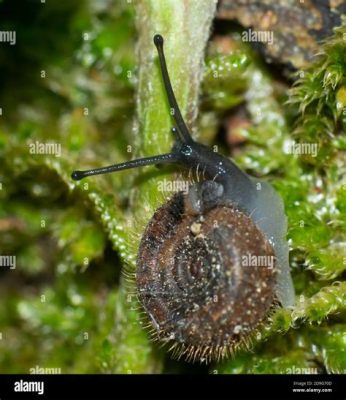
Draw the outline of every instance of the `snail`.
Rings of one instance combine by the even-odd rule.
[[[277,307],[291,307],[294,301],[294,290],[288,262],[288,245],[285,239],[287,224],[282,199],[268,183],[259,181],[246,174],[231,160],[221,155],[204,145],[194,141],[183,119],[174,94],[168,72],[163,47],[163,36],[156,34],[153,40],[157,49],[163,81],[176,126],[172,130],[176,140],[170,153],[130,161],[97,169],[72,172],[72,179],[79,180],[89,176],[154,164],[178,164],[183,168],[203,171],[204,180],[190,185],[187,193],[179,192],[157,209],[146,227],[140,243],[137,260],[136,281],[138,298],[148,317],[155,337],[164,343],[169,344],[174,356],[183,356],[189,361],[197,360],[206,362],[217,361],[234,353],[239,347],[247,344],[269,318]]]

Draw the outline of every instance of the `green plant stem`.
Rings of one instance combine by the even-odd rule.
[[[209,35],[209,30],[216,6],[216,0],[169,0],[165,1],[143,0],[136,3],[138,38],[138,56],[139,62],[137,104],[138,123],[133,140],[134,152],[137,157],[160,154],[169,151],[172,144],[171,128],[173,124],[157,61],[156,50],[153,41],[154,34],[159,33],[165,38],[164,48],[173,88],[183,116],[191,129],[197,116],[198,104],[198,96],[205,48]],[[136,309],[135,298],[128,303],[124,294],[118,306],[126,310],[127,318],[122,326],[127,325],[127,329],[120,329],[115,341],[119,347],[117,354],[117,372],[127,372],[138,373],[159,372],[163,365],[161,353],[154,352],[148,335],[144,332],[139,313]],[[139,239],[147,222],[155,210],[164,200],[164,195],[158,191],[158,178],[144,174],[145,179],[138,179],[139,184],[134,185],[131,209],[137,210],[132,223],[133,231],[137,233],[129,246],[137,253]],[[138,361],[138,356],[133,356],[134,347],[146,356]],[[128,286],[123,280],[122,285],[123,289],[133,292],[133,284]],[[134,266],[128,265],[131,275]],[[120,343],[132,343],[126,347]],[[138,170],[137,174],[143,174],[143,170]],[[131,312],[128,311],[131,304]]]

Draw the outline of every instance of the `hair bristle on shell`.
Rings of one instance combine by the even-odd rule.
[[[206,362],[219,361],[234,354],[239,348],[249,348],[254,337],[261,327],[268,319],[273,309],[277,306],[276,291],[277,268],[273,248],[267,239],[248,216],[231,206],[219,206],[211,209],[202,215],[191,215],[186,212],[184,194],[179,192],[155,212],[144,233],[140,246],[137,264],[136,279],[138,298],[148,317],[150,333],[153,339],[167,346],[174,358],[183,358],[190,362]],[[272,257],[273,265],[244,265],[244,256]]]

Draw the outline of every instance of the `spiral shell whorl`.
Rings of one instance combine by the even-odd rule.
[[[178,356],[185,355],[187,359],[208,361],[221,358],[239,346],[266,318],[276,300],[275,291],[277,269],[275,262],[272,269],[262,265],[256,266],[244,265],[244,255],[274,257],[273,248],[253,222],[250,217],[230,206],[220,206],[212,208],[202,215],[190,215],[185,206],[185,195],[178,193],[156,211],[146,229],[140,245],[136,277],[139,299],[150,318],[155,336],[164,342],[172,342]]]

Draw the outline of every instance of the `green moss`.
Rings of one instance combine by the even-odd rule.
[[[167,2],[147,1],[135,7],[124,2],[112,2],[111,7],[72,3],[70,7],[49,6],[40,18],[46,23],[48,17],[55,21],[52,37],[62,43],[52,55],[41,42],[42,28],[34,26],[32,35],[25,36],[26,49],[35,49],[35,55],[16,47],[16,60],[26,60],[29,77],[44,62],[47,78],[32,79],[26,87],[21,80],[1,89],[1,99],[15,99],[17,107],[4,108],[0,126],[0,247],[3,252],[17,255],[17,270],[4,271],[0,316],[3,338],[0,342],[0,369],[5,372],[26,372],[35,365],[61,368],[62,372],[157,373],[166,371],[165,354],[150,340],[134,294],[133,276],[139,238],[147,221],[164,198],[157,188],[159,179],[173,177],[169,171],[128,171],[75,183],[69,178],[73,168],[90,168],[129,159],[135,155],[149,155],[168,151],[172,143],[169,109],[156,62],[151,37],[157,31],[165,32],[167,60],[174,87],[183,112],[194,131],[199,131],[204,142],[221,144],[215,137],[222,118],[240,106],[244,109],[249,123],[241,130],[242,144],[233,155],[237,163],[248,172],[271,182],[284,199],[289,228],[290,259],[297,296],[294,310],[279,309],[253,340],[253,352],[240,352],[231,359],[210,368],[211,373],[295,373],[304,368],[335,373],[345,372],[345,295],[346,189],[344,171],[346,114],[345,83],[346,69],[345,28],[341,28],[321,47],[320,56],[298,77],[287,99],[287,86],[278,86],[270,72],[240,39],[236,32],[232,34],[232,50],[223,55],[210,45],[204,70],[202,64],[214,5],[206,6],[198,1],[185,8],[179,0]],[[62,156],[31,154],[29,144],[52,141],[62,145]],[[295,145],[317,146],[317,153],[294,154]],[[139,42],[139,62],[135,61],[135,11]],[[4,72],[13,69],[9,55],[4,58]],[[195,371],[193,367],[177,364],[176,371]],[[74,28],[73,50],[69,45],[70,30],[64,24]],[[200,114],[197,121],[198,95],[201,85],[202,91]],[[136,117],[134,89],[138,86]],[[228,150],[224,143],[220,150],[227,155]],[[53,19],[68,12],[68,18]],[[136,130],[131,125],[137,117]]]

